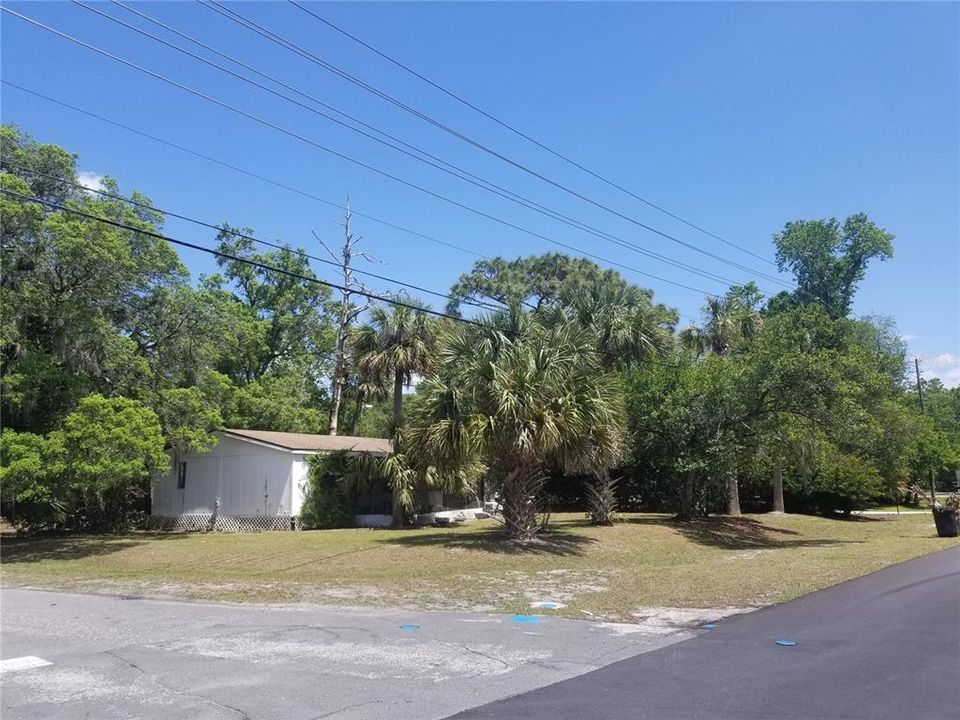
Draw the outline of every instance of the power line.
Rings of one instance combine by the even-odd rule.
[[[713,293],[622,264],[562,242],[497,217],[392,174],[369,164],[332,149],[295,132],[243,110],[170,78],[164,76],[42,23],[14,11],[4,6],[0,6],[0,10],[11,14],[67,40],[128,66],[265,126],[299,140],[339,158],[393,180],[401,184],[512,229],[594,259],[635,273],[702,294],[712,295]]]
[[[354,288],[347,290],[344,286],[294,272],[268,264],[209,248],[125,223],[67,207],[58,203],[0,188],[3,194],[108,225],[125,230],[161,240],[180,246],[251,266],[265,271],[276,272],[301,281],[316,284],[392,305],[402,307],[459,323],[496,331],[509,335],[514,335],[514,331],[499,329],[489,323],[465,318],[434,310],[430,308]],[[659,362],[650,358],[644,358],[643,362],[675,368],[676,364]]]
[[[135,128],[82,108],[27,88],[5,79],[0,79],[0,83],[38,98],[103,122],[206,161],[269,184],[279,188],[340,210],[345,209],[341,204],[325,199],[303,190],[261,175]],[[402,232],[487,260],[491,258],[464,247],[400,226],[378,217],[353,210],[353,214]],[[795,292],[817,302],[821,302],[818,296],[796,287]],[[690,288],[707,296],[717,296],[709,291]],[[852,312],[852,317],[862,319],[866,317]],[[623,268],[636,272],[631,267]],[[622,268],[617,263],[610,263]],[[690,324],[695,322],[692,318]]]
[[[644,223],[595,200],[520,163],[418,110],[293,43],[235,11],[227,8],[216,0],[200,0],[202,5],[305,58],[334,74],[358,86],[434,126],[538,179],[579,199],[657,235],[720,262],[756,275],[764,275],[757,270],[718,255]]]
[[[312,283],[375,300],[457,322],[487,329],[495,329],[488,323],[456,316],[367,291],[353,288],[347,290],[344,286],[314,277],[307,276],[268,264],[216,250],[134,226],[67,207],[58,203],[0,188],[3,194],[113,226],[125,230],[156,238],[180,246],[207,253],[212,255],[258,268],[267,271],[277,272],[302,281]],[[676,368],[677,364],[660,362],[644,357],[643,362],[667,367]],[[508,331],[499,330],[509,335],[514,333]],[[157,209],[146,206],[150,210]],[[59,178],[63,182],[68,182]]]
[[[112,3],[227,60],[287,89],[321,106],[358,124],[462,174],[484,183],[483,187],[490,186],[521,200],[550,212],[552,217],[560,214],[487,180],[470,172],[405,141],[323,101],[289,84],[215,48],[149,15],[116,0],[111,0]],[[71,0],[76,4],[166,45],[246,82],[251,81],[223,67],[169,43],[153,35],[79,2]],[[306,108],[340,125],[401,152],[403,150],[326,115],[311,108]],[[256,86],[273,93],[277,93],[255,82]],[[291,99],[278,93],[282,99]],[[422,158],[410,156],[422,162]]]
[[[372,140],[484,190],[570,226],[644,255],[708,279],[733,284],[737,283],[733,279],[703,270],[640,246],[563,214],[463,169],[360,120],[278,79],[224,53],[149,16],[114,0],[117,5],[257,74],[390,139],[437,162],[432,162],[351,125],[209,60],[77,0],[71,0],[74,4],[232,76]],[[770,281],[785,285],[779,278],[764,274],[762,276]]]
[[[265,271],[276,272],[299,280],[324,286],[333,289],[400,307],[410,309],[453,321],[485,328],[491,327],[485,323],[453,315],[356,288],[347,288],[338,284],[294,272],[268,264],[209,248],[125,223],[67,207],[61,204],[33,196],[25,195],[3,188],[0,191],[6,195],[42,205],[77,216],[100,222],[121,229],[141,234],[194,250],[204,252],[222,258],[255,267]]]
[[[461,173],[485,184],[479,186],[489,190],[488,185],[512,196],[534,204],[509,190],[490,182],[436,156],[325,102],[316,97],[225,53],[142,12],[115,0],[110,0],[114,4],[191,42],[255,74],[281,86],[323,107],[387,138],[446,167],[440,167],[394,145],[302,103],[207,59],[171,43],[144,30],[121,20],[77,0],[70,1],[82,8],[127,28],[229,75],[261,89],[359,134],[443,171],[466,180],[456,173]],[[455,173],[445,168],[452,168]]]
[[[341,210],[345,208],[340,204],[323,198],[311,193],[218,159],[168,140],[137,129],[117,121],[19,85],[5,79],[0,79],[0,83],[36,97],[119,128],[211,163],[245,175],[323,204]],[[490,259],[486,256],[464,247],[412,230],[375,216],[352,210],[353,214],[412,236],[421,238],[479,258]]]
[[[58,176],[2,161],[2,165],[25,173],[54,180],[79,189],[126,203],[145,210],[158,213],[233,236],[339,268],[340,264],[331,260],[310,254],[298,249],[254,237],[245,233],[161,208],[113,193],[94,188],[90,188],[81,184]],[[376,273],[352,267],[353,273],[370,277],[428,294],[448,300],[453,300],[469,305],[490,310],[500,310],[504,308],[487,302],[455,298],[446,294]]]
[[[578,169],[656,210],[692,228],[772,266],[777,264],[773,262],[696,224],[635,193],[622,185],[601,175],[533,137],[443,86],[335,24],[305,7],[294,0],[289,0],[290,3],[329,27],[460,103],[515,134]]]

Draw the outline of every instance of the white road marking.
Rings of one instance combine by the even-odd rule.
[[[0,674],[8,672],[30,669],[51,665],[52,663],[36,656],[24,656],[20,657],[0,660]]]

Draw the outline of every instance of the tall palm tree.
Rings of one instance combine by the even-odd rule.
[[[587,287],[577,287],[568,293],[563,293],[552,311],[553,317],[547,316],[544,320],[550,325],[558,315],[571,319],[592,335],[596,349],[604,366],[609,369],[630,365],[656,355],[663,355],[672,347],[674,327],[677,321],[677,312],[661,304],[654,304],[651,299],[652,292],[631,285],[606,282],[599,282]]]
[[[604,372],[590,335],[572,322],[544,326],[523,313],[513,312],[492,317],[488,328],[464,327],[452,334],[442,347],[439,371],[422,381],[418,391],[423,398],[413,418],[423,459],[442,474],[481,460],[500,482],[503,515],[508,535],[516,541],[530,540],[537,532],[536,501],[546,471],[555,466],[570,472],[593,472],[612,463],[621,451],[624,422],[623,398],[612,375]]]
[[[371,310],[369,322],[357,329],[354,339],[354,354],[359,375],[369,380],[374,386],[382,379],[393,386],[394,455],[400,456],[402,452],[400,430],[403,414],[403,389],[412,383],[414,375],[421,375],[429,370],[434,360],[437,333],[424,310],[426,306],[408,299],[405,306],[395,305],[389,311],[379,306]],[[412,505],[410,475],[400,469],[401,456],[387,463],[387,478],[391,485],[393,496],[393,525],[400,526],[404,521],[404,510]]]
[[[676,311],[652,302],[652,292],[625,283],[597,282],[588,286],[578,286],[567,292],[562,293],[557,303],[541,316],[547,325],[566,322],[576,323],[590,337],[604,372],[610,372],[667,353],[673,344],[673,329],[677,320]],[[611,477],[609,466],[595,467],[584,483],[591,521],[596,525],[612,525],[612,516],[616,509],[615,482]]]
[[[369,322],[357,329],[354,339],[354,353],[359,374],[369,379],[386,378],[393,385],[393,420],[395,426],[399,426],[402,419],[403,388],[412,384],[413,376],[425,373],[433,362],[436,340],[436,333],[430,320],[425,312],[426,306],[408,299],[407,304],[415,307],[395,305],[389,311],[379,306],[371,310]]]

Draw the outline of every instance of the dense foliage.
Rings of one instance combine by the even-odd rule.
[[[86,191],[78,182],[75,157],[57,146],[38,143],[13,126],[2,126],[0,186],[11,192],[1,195],[3,276],[0,288],[0,412],[4,421],[2,511],[16,522],[37,527],[87,528],[123,522],[129,507],[148,508],[149,475],[166,465],[165,447],[201,451],[213,445],[212,431],[224,426],[297,431],[320,431],[324,424],[325,382],[333,336],[329,320],[329,294],[318,285],[221,258],[219,274],[193,282],[173,247],[163,240],[22,199],[29,195],[78,211],[153,232],[162,230],[162,215],[151,210],[149,199],[134,191],[126,204],[117,182],[105,177],[101,186],[111,197]],[[280,250],[260,254],[226,227],[216,239],[221,251],[312,277],[304,256]],[[126,443],[117,429],[106,429],[107,416],[98,412],[83,443],[70,427],[78,412],[90,414],[102,402],[116,403],[123,400],[136,405],[139,415],[126,407],[114,419],[127,425]],[[83,448],[104,450],[94,465],[72,459]]]
[[[353,515],[351,503],[341,480],[349,471],[350,460],[344,452],[327,454],[318,454],[310,457],[307,486],[300,518],[304,529],[326,529],[351,527],[353,523]]]
[[[616,508],[669,510],[683,517],[748,509],[847,513],[876,501],[901,499],[901,487],[951,483],[960,461],[960,389],[924,382],[924,415],[906,371],[906,349],[891,318],[851,318],[850,307],[871,261],[892,257],[894,237],[860,213],[847,218],[792,222],[774,237],[777,263],[796,278],[797,289],[766,298],[752,282],[706,299],[700,322],[678,330],[676,311],[654,301],[653,293],[588,260],[557,254],[480,260],[453,285],[449,312],[480,302],[510,308],[463,324],[432,319],[416,300],[404,297],[404,307],[376,303],[340,335],[344,345],[341,429],[393,438],[395,452],[385,459],[329,457],[312,465],[303,521],[312,528],[349,525],[351,488],[382,479],[393,489],[395,522],[415,511],[426,487],[498,498],[509,535],[529,541],[553,495],[582,508],[595,524],[610,524]],[[223,224],[213,240],[222,253],[216,274],[192,279],[174,249],[160,238],[72,213],[78,211],[146,231],[161,231],[163,218],[144,196],[105,178],[98,194],[78,183],[75,157],[58,146],[38,143],[13,126],[2,126],[2,136],[0,374],[2,512],[17,524],[34,529],[109,529],[131,523],[149,509],[150,478],[167,469],[170,452],[207,452],[222,426],[322,433],[329,425],[329,390],[342,307],[317,283],[304,252],[281,244],[263,252],[244,231]],[[23,196],[39,198],[62,208],[27,201]]]

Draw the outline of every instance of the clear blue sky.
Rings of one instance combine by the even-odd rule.
[[[529,134],[660,205],[772,261],[771,237],[787,220],[845,216],[862,210],[896,235],[894,260],[872,266],[856,300],[856,312],[892,314],[928,372],[960,383],[960,183],[958,179],[960,5],[953,3],[402,4],[318,3],[312,9]],[[355,209],[489,255],[515,256],[558,249],[348,163],[2,14],[2,77],[339,203],[349,194]],[[318,250],[310,230],[336,241],[341,212],[4,87],[2,117],[79,154],[80,170],[116,177],[124,191],[141,190],[159,206],[207,220],[252,227],[258,235]],[[531,230],[632,267],[717,293],[724,287],[538,215],[398,154],[69,3],[8,3],[12,8],[376,166]],[[651,250],[743,282],[752,276],[677,245],[561,192],[451,137],[195,3],[139,3],[134,6],[329,103],[500,185]],[[474,138],[635,219],[755,269],[774,270],[584,175],[418,81],[286,3],[243,3],[232,6],[266,27]],[[475,258],[360,218],[354,223],[365,248],[387,263],[378,272],[444,291]],[[690,319],[702,303],[701,294],[624,272]],[[177,237],[210,243],[213,234],[170,220],[166,230]],[[164,35],[121,7],[99,3],[98,9]],[[183,257],[195,274],[212,271],[211,258],[189,253]]]

